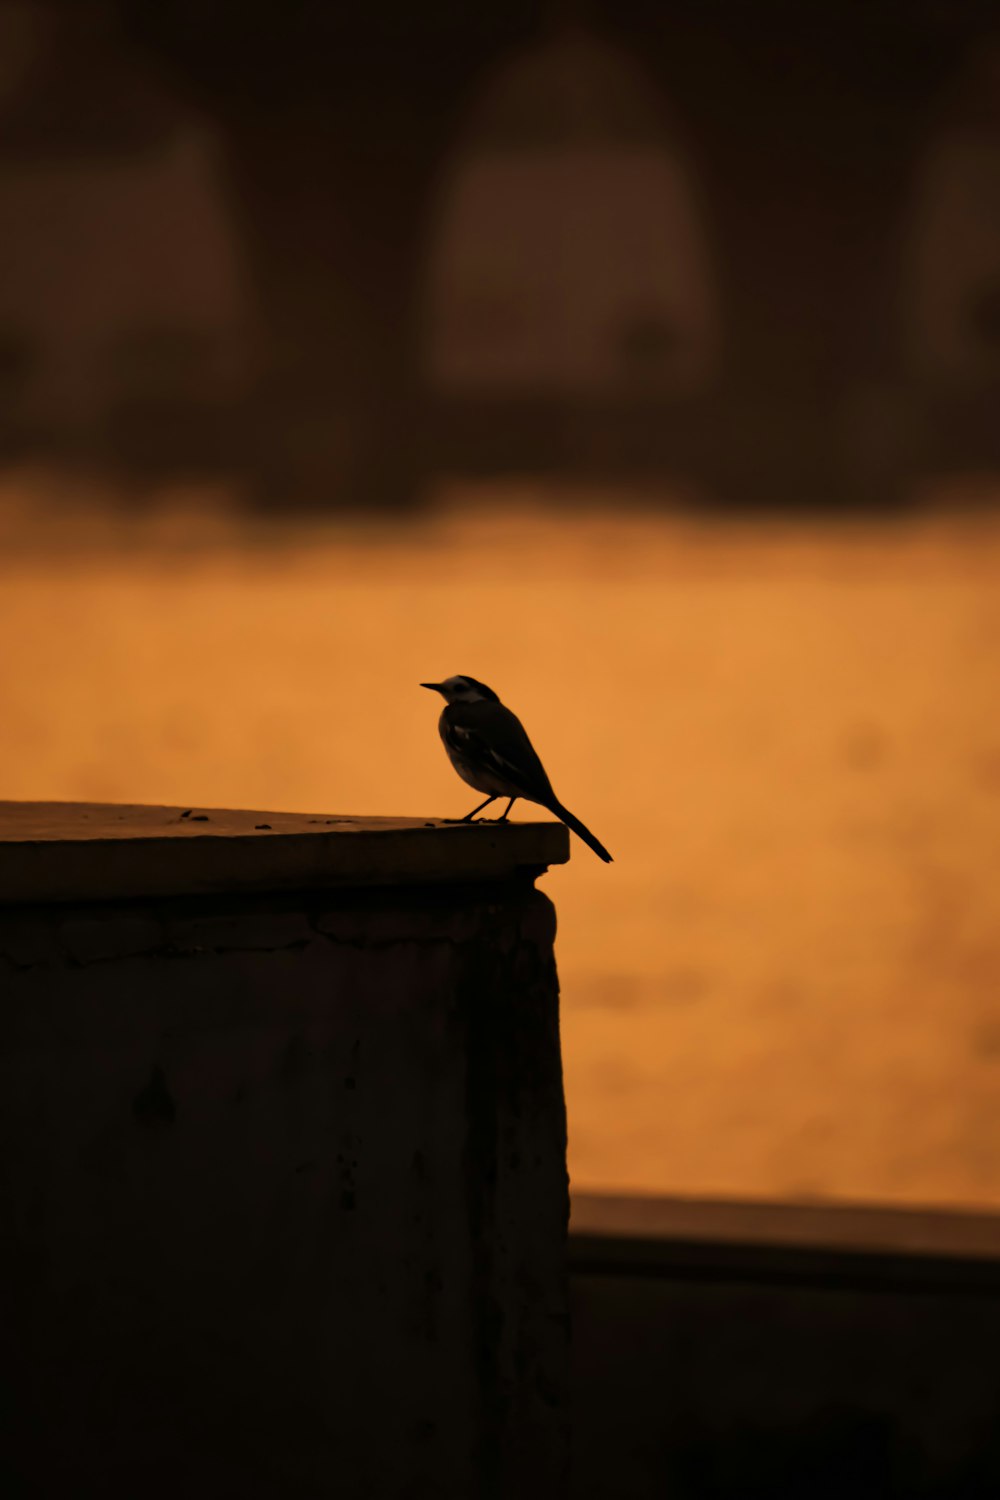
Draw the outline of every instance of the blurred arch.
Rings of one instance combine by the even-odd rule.
[[[431,200],[419,321],[422,375],[433,396],[463,402],[579,405],[668,405],[706,390],[717,371],[720,338],[715,276],[691,165],[656,89],[631,54],[586,28],[566,25],[498,69],[479,93]]]
[[[916,166],[911,214],[910,247],[904,282],[903,317],[906,358],[912,374],[922,382],[946,388],[1000,382],[1000,35],[995,35],[971,52],[947,89],[934,116]]]

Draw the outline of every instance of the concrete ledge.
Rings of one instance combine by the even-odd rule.
[[[572,1195],[571,1264],[579,1273],[757,1281],[820,1281],[826,1284],[890,1283],[902,1290],[905,1286],[954,1285],[977,1291],[988,1285],[1000,1289],[1000,1216],[919,1208],[887,1208],[844,1203],[804,1204],[578,1194]]]
[[[461,824],[432,819],[394,819],[114,804],[0,802],[0,903],[38,903],[240,892],[319,889],[341,886],[393,886],[443,882],[505,880],[521,871],[534,875],[569,858],[569,834],[559,822]]]
[[[992,1259],[1000,1263],[1000,1215],[918,1208],[894,1208],[847,1203],[783,1203],[766,1201],[644,1197],[581,1193],[573,1195],[572,1233],[591,1238],[649,1240],[677,1243],[714,1241],[722,1244],[779,1246],[790,1249],[841,1250],[847,1252],[953,1256],[965,1259]]]

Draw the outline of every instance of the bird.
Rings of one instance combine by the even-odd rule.
[[[479,792],[487,793],[486,800],[459,821],[470,822],[500,796],[510,799],[498,822],[507,822],[514,803],[520,798],[537,803],[551,812],[584,841],[604,862],[612,863],[612,856],[586,826],[561,804],[521,722],[490,687],[468,675],[458,674],[439,682],[426,682],[418,685],[443,695],[446,703],[439,720],[439,731],[452,766],[463,780]]]

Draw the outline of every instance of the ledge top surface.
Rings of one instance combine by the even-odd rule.
[[[569,861],[568,831],[557,822],[464,824],[429,818],[395,818],[265,812],[198,807],[56,802],[0,802],[0,903],[79,901],[206,893],[217,894],[331,887],[406,885],[500,879]]]
[[[609,1242],[655,1242],[664,1246],[690,1243],[805,1251],[815,1251],[924,1258],[932,1256],[989,1260],[1000,1266],[1000,1216],[994,1212],[918,1206],[867,1204],[840,1201],[792,1202],[655,1197],[582,1192],[572,1197],[571,1233],[579,1238]]]

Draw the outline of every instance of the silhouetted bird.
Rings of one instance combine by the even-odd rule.
[[[499,822],[507,821],[514,802],[521,797],[545,807],[571,829],[606,863],[613,858],[595,836],[559,802],[538,756],[518,718],[501,703],[495,691],[470,676],[455,675],[439,683],[423,683],[419,685],[440,693],[447,700],[438,725],[448,757],[460,777],[478,791],[488,793],[486,800],[460,821],[470,821],[499,796],[511,799]]]

